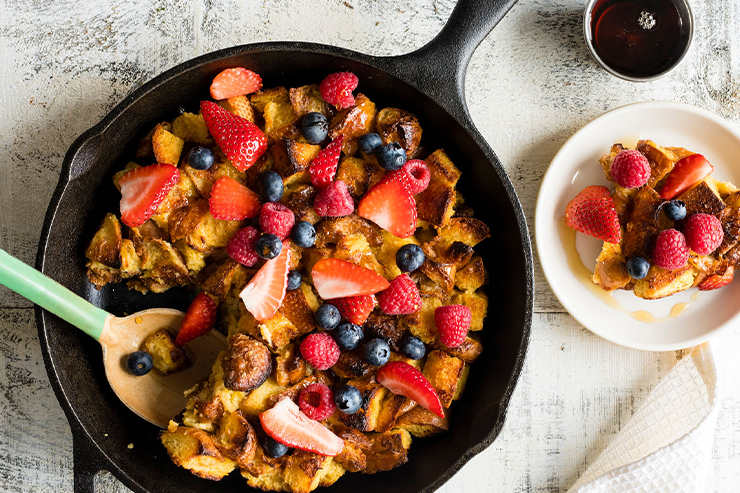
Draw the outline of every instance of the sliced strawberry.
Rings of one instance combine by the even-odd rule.
[[[399,394],[413,400],[426,409],[444,419],[444,411],[437,392],[423,374],[417,369],[407,363],[399,361],[394,361],[386,364],[378,370],[376,377],[377,381],[395,394]]]
[[[290,251],[289,242],[285,240],[280,254],[273,259],[267,261],[252,278],[240,294],[246,308],[259,322],[272,318],[280,307],[286,294],[288,279],[288,273],[290,269]]]
[[[260,414],[260,422],[266,434],[284,445],[312,452],[326,456],[335,456],[342,452],[345,442],[320,423],[307,417],[291,399],[286,396],[281,399],[270,409]]]
[[[312,184],[317,188],[323,188],[329,185],[334,179],[336,174],[343,143],[345,137],[341,135],[329,143],[323,150],[321,150],[318,154],[311,162],[309,168]]]
[[[242,67],[237,67],[224,70],[215,77],[210,88],[210,93],[213,98],[217,100],[221,100],[240,96],[250,94],[258,90],[262,87],[262,81],[260,76],[254,72]]]
[[[670,200],[688,190],[708,176],[713,172],[713,167],[702,154],[692,154],[678,161],[666,178],[660,194],[663,199]]]
[[[354,324],[360,325],[364,324],[370,314],[375,307],[376,301],[374,295],[363,295],[335,299],[331,302],[339,311],[342,318]]]
[[[701,283],[697,288],[701,291],[705,291],[714,290],[723,287],[733,281],[734,273],[734,267],[729,265],[723,274],[717,274],[710,276]]]
[[[259,196],[247,187],[241,184],[229,176],[222,176],[214,183],[209,200],[210,211],[214,218],[225,220],[241,220],[254,217],[258,215],[261,207]]]
[[[373,271],[344,260],[330,258],[318,261],[314,266],[311,273],[314,285],[320,296],[324,300],[373,294],[388,288],[389,282]]]
[[[361,200],[357,208],[357,214],[372,221],[385,230],[400,238],[410,237],[415,232],[417,221],[417,214],[416,203],[407,184],[400,180],[391,179],[380,183],[371,188]]]
[[[148,166],[136,168],[123,175],[119,181],[122,197],[120,203],[121,221],[129,227],[135,227],[141,225],[155,213],[170,191],[177,183],[179,179],[179,172],[176,167],[168,164],[156,164]]]
[[[244,118],[234,115],[214,102],[201,101],[201,109],[207,128],[217,143],[238,171],[247,171],[267,149],[267,139],[257,126]]]
[[[176,345],[181,346],[196,338],[205,334],[211,330],[214,326],[216,321],[217,305],[209,295],[201,292],[193,300],[186,311],[185,316],[180,326],[179,331],[175,340]]]
[[[610,243],[619,243],[621,239],[621,230],[618,217],[613,200],[607,187],[594,185],[585,188],[573,199],[566,205],[565,216],[565,224],[571,228]]]

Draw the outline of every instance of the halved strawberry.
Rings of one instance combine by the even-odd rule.
[[[613,200],[607,187],[594,185],[585,188],[573,199],[566,205],[565,216],[565,224],[571,228],[610,243],[619,243],[621,239],[621,229]]]
[[[701,283],[697,288],[701,291],[705,291],[714,290],[723,287],[733,281],[734,273],[734,266],[728,266],[724,273],[710,276]]]
[[[170,191],[177,183],[179,179],[179,172],[176,167],[168,164],[156,164],[148,166],[136,168],[123,175],[119,181],[122,197],[120,203],[121,221],[129,227],[135,227],[141,225],[155,213]]]
[[[341,135],[329,143],[323,150],[321,150],[318,154],[311,162],[309,168],[312,184],[317,188],[323,188],[329,185],[333,181],[336,174],[343,143],[345,137]]]
[[[217,305],[209,295],[201,292],[193,300],[186,311],[185,316],[180,326],[179,331],[175,340],[176,345],[181,346],[196,338],[205,334],[211,330],[215,325],[217,310]]]
[[[241,220],[254,217],[258,215],[261,207],[259,196],[247,187],[241,184],[229,176],[222,176],[214,183],[209,200],[210,211],[214,218],[225,220]]]
[[[281,399],[270,409],[260,414],[260,422],[266,434],[284,445],[312,452],[326,456],[335,456],[342,452],[345,442],[320,423],[307,417],[291,399],[286,396]]]
[[[712,173],[713,167],[702,154],[692,154],[678,161],[666,178],[660,194],[663,199],[670,200],[688,190]]]
[[[399,361],[394,361],[386,364],[378,370],[376,377],[377,381],[395,394],[401,395],[413,400],[426,409],[444,419],[444,411],[437,392],[426,378],[419,370],[405,362]]]
[[[311,273],[314,285],[320,296],[324,300],[373,294],[388,288],[389,282],[373,271],[344,260],[332,258],[319,260],[314,266]]]
[[[335,299],[331,302],[339,311],[342,318],[354,324],[360,325],[364,324],[370,314],[375,307],[376,301],[374,295],[363,295]]]
[[[252,71],[242,67],[236,67],[223,70],[214,78],[210,88],[210,93],[213,98],[217,100],[221,100],[253,93],[262,87],[262,81],[260,76]]]
[[[288,283],[288,273],[290,269],[290,251],[289,242],[285,240],[280,254],[273,259],[266,261],[245,287],[240,294],[246,308],[258,321],[268,320],[273,317],[281,305],[285,297]]]
[[[385,230],[400,238],[410,237],[415,232],[417,221],[417,214],[416,203],[406,183],[400,180],[391,179],[384,182],[379,183],[370,189],[361,200],[357,208],[357,214],[372,221]]]
[[[245,119],[231,113],[214,102],[201,101],[201,109],[207,128],[217,143],[237,170],[246,172],[267,149],[267,140],[263,133],[256,125]]]

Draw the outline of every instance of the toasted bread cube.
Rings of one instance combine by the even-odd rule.
[[[348,235],[358,233],[363,235],[371,247],[375,247],[382,246],[383,242],[382,230],[375,224],[360,217],[354,214],[338,218],[328,218],[324,219],[317,225],[316,230],[317,235],[316,239],[315,246],[319,247],[323,247],[329,244],[335,245],[340,242],[342,238]],[[377,252],[374,248],[372,253],[377,254]],[[401,240],[394,236],[400,242],[406,240]]]
[[[248,393],[241,402],[239,407],[241,411],[247,415],[257,416],[269,408],[268,403],[269,399],[274,397],[288,390],[289,388],[278,384],[274,376],[270,376],[261,386]]]
[[[424,342],[428,344],[432,343],[435,339],[438,333],[435,322],[434,315],[435,309],[445,304],[440,298],[433,296],[422,296],[422,308],[417,312],[402,317],[402,324],[406,326],[413,335],[419,338]]]
[[[247,392],[237,390],[233,390],[227,387],[225,381],[227,375],[226,370],[231,368],[224,368],[224,361],[227,351],[223,351],[217,358],[212,368],[212,373],[209,380],[212,388],[212,393],[211,398],[219,403],[223,411],[229,413],[233,413],[239,410],[244,411],[243,402],[252,394]]]
[[[438,228],[438,236],[429,242],[432,247],[440,255],[443,249],[451,247],[453,243],[458,242],[462,243],[468,246],[473,247],[490,236],[490,230],[486,224],[476,218],[468,217],[452,217],[445,226]],[[460,261],[457,259],[445,259],[445,261]]]
[[[434,347],[443,351],[452,356],[462,359],[465,363],[470,363],[479,357],[483,350],[483,346],[478,339],[478,335],[472,333],[468,335],[460,346],[454,348],[450,348],[446,346],[439,341],[435,341]]]
[[[381,410],[381,405],[385,396],[388,391],[385,387],[366,377],[349,380],[347,384],[354,386],[359,390],[362,396],[362,407],[355,413],[350,415],[342,413],[338,413],[338,418],[345,426],[356,429],[360,431],[367,432],[375,430]]]
[[[358,348],[351,351],[341,351],[337,363],[332,367],[332,371],[341,378],[345,378],[349,379],[361,377],[369,373],[372,369],[369,364],[365,361],[362,349]]]
[[[384,433],[389,431],[396,426],[396,422],[400,415],[407,411],[407,407],[414,405],[413,401],[401,395],[394,394],[389,392],[386,396],[381,406],[381,409],[375,431],[377,432]]]
[[[719,215],[726,208],[726,204],[720,197],[718,193],[706,181],[702,181],[678,197],[677,199],[683,201],[686,205],[686,217],[699,213],[703,213],[713,215]]]
[[[187,205],[173,211],[169,218],[169,233],[172,241],[184,239],[190,247],[201,252],[209,253],[226,246],[228,241],[241,226],[241,221],[235,221],[217,220],[211,215],[208,201],[204,199],[199,199],[191,202]]]
[[[445,292],[450,292],[454,286],[456,269],[454,265],[438,262],[427,256],[424,262],[420,268],[420,271],[435,283]]]
[[[181,171],[190,178],[201,197],[205,198],[209,198],[212,187],[216,180],[223,176],[228,176],[243,184],[245,181],[245,173],[237,170],[224,156],[219,156],[220,151],[216,153],[217,159],[213,166],[207,170],[197,170],[186,164],[181,165]]]
[[[346,156],[340,162],[337,171],[336,179],[344,182],[347,186],[352,196],[357,199],[364,195],[369,189],[380,181],[385,172],[376,161],[367,161],[356,157]]]
[[[372,442],[366,435],[357,430],[350,428],[342,427],[334,432],[344,441],[344,447],[341,453],[333,459],[348,471],[353,472],[359,472],[366,468],[367,462],[364,450],[372,447]]]
[[[437,226],[442,226],[447,224],[454,213],[454,208],[457,197],[455,191],[456,184],[461,174],[443,150],[439,149],[426,158],[426,162],[429,168],[431,176],[430,183],[426,190],[420,193],[417,198],[417,207],[419,219],[426,221]]]
[[[412,243],[418,245],[420,244],[414,235],[402,239],[384,230],[380,230],[380,234],[383,242],[377,247],[373,247],[372,250],[376,258],[385,269],[387,279],[392,279],[402,274],[396,263],[396,253],[403,245]]]
[[[627,272],[625,259],[619,244],[603,242],[602,249],[597,259],[595,269],[592,278],[592,282],[598,285],[606,291],[612,291],[616,289],[622,288],[632,281],[632,279]]]
[[[253,428],[239,411],[232,413],[224,413],[218,424],[218,429],[214,437],[214,441],[216,445],[223,454],[237,462],[238,466],[242,468],[248,467],[255,455],[257,444],[257,437]]]
[[[334,249],[330,247],[326,247],[314,248],[316,247],[307,249],[303,253],[303,257],[304,265],[306,272],[311,272],[316,263],[321,260],[332,257]]]
[[[275,374],[275,378],[278,384],[282,386],[289,386],[297,384],[307,376],[307,362],[302,358],[299,350],[295,344],[287,344],[276,357]]]
[[[415,437],[427,437],[448,430],[449,426],[448,417],[442,418],[418,405],[412,409],[399,417],[396,424],[397,428],[405,430]]]
[[[373,254],[369,244],[365,236],[360,233],[344,235],[337,244],[334,256],[336,258],[348,261],[373,271],[382,276],[386,274],[385,268],[380,264]]]
[[[86,265],[87,269],[87,276],[89,281],[95,285],[96,289],[100,289],[107,284],[110,283],[120,282],[121,278],[120,269],[109,267],[106,265],[93,260],[88,260]]]
[[[298,329],[298,333],[295,337],[305,334],[316,328],[314,313],[312,306],[314,300],[318,304],[315,296],[308,285],[302,284],[301,289],[292,290],[287,292],[283,301],[279,309],[279,313],[283,315]]]
[[[100,227],[94,236],[86,250],[85,255],[89,260],[93,260],[110,267],[117,268],[121,266],[121,255],[122,235],[120,222],[114,214],[108,213],[103,220]]]
[[[208,293],[220,299],[226,298],[230,291],[233,283],[234,278],[238,270],[242,269],[242,265],[229,257],[223,259],[212,264],[201,273],[198,278],[199,283],[204,292]]]
[[[343,151],[346,155],[350,156],[355,154],[357,150],[357,141],[360,136],[374,131],[376,110],[375,104],[363,94],[359,93],[355,97],[355,105],[349,108],[343,110],[336,114],[330,123],[329,138],[333,140],[342,135],[344,136],[343,147]]]
[[[317,488],[328,471],[333,458],[302,450],[296,449],[290,457],[284,472],[285,481],[290,488],[290,491],[297,493],[308,493]]]
[[[288,455],[275,459],[265,455],[262,447],[258,444],[253,460],[246,468],[242,468],[241,473],[251,487],[260,489],[264,491],[289,491],[289,487],[285,481],[284,470],[289,459]]]
[[[230,112],[253,123],[255,122],[255,112],[250,101],[245,95],[228,98],[218,103],[218,104]]]
[[[445,409],[449,407],[457,390],[458,380],[461,378],[465,364],[462,360],[439,350],[434,350],[429,353],[424,368],[423,372],[438,394],[441,402]]]
[[[643,279],[635,281],[634,294],[640,298],[649,299],[657,299],[665,297],[687,289],[693,286],[695,278],[698,274],[698,270],[692,264],[687,264],[685,267],[670,271],[665,270],[655,266],[651,266],[647,276]]]
[[[380,471],[387,471],[405,463],[408,461],[408,449],[411,444],[411,436],[407,430],[396,429],[390,432],[371,436],[372,444],[370,449],[365,450],[367,461],[367,466],[362,472],[366,474],[373,474]]]
[[[161,440],[173,462],[177,465],[189,470],[195,475],[204,479],[219,480],[235,469],[237,465],[234,461],[224,456],[215,445],[211,436],[201,430],[178,425],[171,421],[167,430],[161,435]]]
[[[318,84],[313,84],[289,89],[289,98],[297,118],[301,118],[308,113],[315,112],[321,113],[330,121],[334,112],[331,106],[323,100],[320,93]]]
[[[278,352],[294,338],[303,332],[297,327],[282,313],[279,310],[273,317],[267,320],[257,322],[257,328],[259,331],[259,339],[263,341],[273,352]]]
[[[283,177],[284,185],[287,187],[300,183],[310,183],[311,181],[309,170],[310,163],[314,160],[322,148],[318,145],[314,145],[307,143],[301,143],[287,138],[271,147],[275,161],[274,170]],[[280,150],[279,157],[274,153]]]
[[[206,255],[202,252],[196,250],[190,247],[184,239],[180,239],[172,243],[182,256],[189,271],[191,276],[197,275],[206,265],[205,260]]]
[[[463,369],[462,373],[458,381],[455,393],[453,396],[453,400],[459,400],[462,395],[463,390],[464,391],[467,380],[470,370],[470,366],[466,364]]]
[[[257,110],[262,112],[265,123],[264,133],[268,138],[268,142],[275,142],[284,137],[296,137],[300,134],[293,124],[297,121],[297,116],[289,99],[288,91],[283,87],[277,87],[263,91],[259,91],[250,97],[251,103]]]
[[[376,123],[378,133],[383,140],[384,145],[394,141],[401,145],[406,152],[410,160],[415,156],[422,137],[422,129],[416,116],[404,110],[396,108],[384,108],[378,112]]]
[[[373,338],[382,338],[387,342],[393,351],[400,351],[399,345],[406,332],[405,328],[400,322],[398,318],[394,316],[385,315],[380,310],[374,310],[368,317],[363,327],[366,340]]]
[[[189,272],[178,251],[168,242],[158,239],[148,239],[143,244],[143,251],[141,257],[141,264],[143,272],[139,278],[149,290],[158,293],[165,291],[175,285],[190,284]]]
[[[599,161],[603,168],[605,173],[606,178],[610,181],[614,181],[610,171],[612,162],[618,153],[625,149],[621,143],[616,143],[612,145],[609,153],[602,156]]]
[[[166,221],[168,217],[168,213],[174,210],[185,206],[192,201],[200,197],[200,193],[191,178],[185,173],[180,173],[177,184],[173,187],[158,208],[156,214],[152,219],[156,221],[157,216],[161,216]]]
[[[281,202],[294,212],[297,221],[303,220],[315,224],[321,219],[313,208],[313,203],[318,190],[309,184],[297,183],[285,189]]]
[[[141,271],[141,260],[136,251],[135,246],[133,241],[129,239],[123,239],[121,243],[121,248],[120,252],[121,256],[121,265],[120,269],[121,277],[128,278],[138,275]]]
[[[209,132],[202,114],[195,114],[186,112],[174,119],[172,123],[172,132],[178,137],[185,141],[192,142],[202,145],[206,145],[213,144],[213,140]]]
[[[481,291],[474,292],[456,292],[451,299],[454,304],[462,304],[467,306],[471,309],[472,315],[472,319],[470,329],[472,331],[480,331],[483,327],[483,322],[487,314],[488,303],[488,299],[485,293]]]
[[[651,175],[647,183],[650,188],[654,188],[664,177],[668,175],[678,160],[677,156],[667,148],[659,146],[650,140],[640,140],[637,144],[636,149],[647,158],[651,168]]]
[[[464,267],[456,272],[455,281],[455,287],[464,291],[474,291],[478,289],[482,286],[487,283],[488,274],[485,268],[483,261],[480,257],[476,256]]]
[[[162,164],[169,164],[177,166],[179,162],[181,153],[184,145],[184,140],[171,132],[172,126],[168,123],[161,123],[156,126],[152,139],[153,150],[156,161]]]
[[[335,460],[333,458],[328,464],[325,468],[323,468],[324,473],[320,480],[319,486],[323,487],[327,487],[333,485],[347,470]]]
[[[145,351],[151,355],[155,370],[164,375],[166,375],[180,371],[190,366],[192,362],[184,348],[175,345],[175,339],[171,332],[167,329],[160,329],[147,337],[142,344],[141,350]]]

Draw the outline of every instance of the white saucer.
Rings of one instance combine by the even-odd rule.
[[[740,131],[732,124],[704,110],[680,103],[652,102],[632,104],[613,110],[597,118],[577,132],[566,142],[553,159],[541,185],[536,209],[535,238],[538,253],[545,276],[554,293],[566,309],[577,321],[596,334],[618,344],[638,349],[660,351],[675,350],[697,345],[734,326],[740,327],[740,278],[720,290],[699,293],[696,288],[659,300],[643,300],[626,291],[615,291],[612,296],[602,294],[599,288],[581,280],[568,265],[567,248],[561,238],[561,225],[567,203],[585,187],[594,184],[614,187],[606,179],[598,160],[617,141],[633,149],[638,139],[650,139],[663,146],[683,147],[704,155],[714,167],[713,177],[720,181],[730,181],[740,187]],[[584,265],[592,271],[602,242],[577,232],[576,249]],[[645,317],[659,319],[650,323],[643,321]],[[675,318],[669,316],[682,309],[686,308]],[[643,310],[642,316],[632,314]]]

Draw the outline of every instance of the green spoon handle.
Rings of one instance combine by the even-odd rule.
[[[17,293],[51,312],[80,329],[97,340],[99,340],[109,314],[105,311],[95,306],[45,275],[8,254],[0,248],[0,284],[4,285]]]

